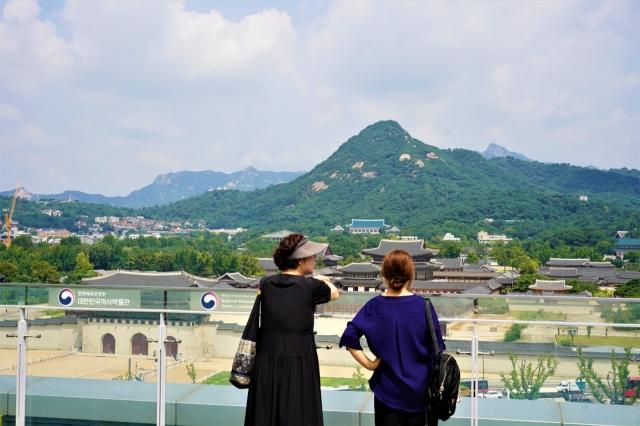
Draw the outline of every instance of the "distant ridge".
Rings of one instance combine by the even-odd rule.
[[[68,190],[58,194],[32,194],[25,188],[21,188],[19,195],[22,198],[35,201],[42,199],[69,200],[75,200],[83,202],[134,208],[161,205],[181,200],[210,191],[229,189],[244,191],[249,191],[291,181],[306,172],[282,172],[260,171],[251,166],[241,171],[228,174],[209,170],[196,172],[184,171],[159,175],[151,184],[140,189],[132,192],[127,196],[118,196],[110,197],[99,194],[90,194],[79,191]],[[13,196],[14,190],[0,192],[0,195]]]
[[[492,143],[491,143],[484,152],[480,153],[484,158],[489,159],[499,157],[505,157],[509,156],[523,161],[534,161],[521,154],[507,150],[505,147]]]

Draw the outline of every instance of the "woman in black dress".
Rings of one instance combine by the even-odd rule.
[[[314,271],[316,255],[324,250],[327,245],[308,241],[302,234],[292,234],[282,239],[274,254],[274,262],[283,273],[265,277],[261,284],[261,324],[257,345],[255,362],[250,384],[244,425],[275,425],[284,426],[323,425],[319,367],[313,330],[315,305],[326,303],[338,299],[338,291],[328,279],[305,278]]]

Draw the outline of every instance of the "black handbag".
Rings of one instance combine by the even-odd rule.
[[[249,387],[252,372],[255,361],[257,343],[260,321],[260,302],[262,286],[261,282],[256,298],[238,346],[231,369],[230,381],[236,388],[245,389]]]
[[[435,361],[435,367],[429,375],[427,383],[426,407],[427,426],[437,426],[439,420],[446,421],[455,413],[460,381],[460,372],[458,364],[453,356],[441,352],[438,342],[433,321],[429,298],[424,298],[427,323],[430,333],[430,337],[433,344],[436,356]]]

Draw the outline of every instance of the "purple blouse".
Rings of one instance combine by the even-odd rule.
[[[361,309],[352,321],[348,323],[340,341],[340,346],[361,350],[360,337],[364,335],[373,354],[381,359],[380,365],[374,372],[369,382],[371,388],[378,399],[389,407],[405,411],[414,412],[425,411],[425,396],[428,375],[434,367],[435,352],[427,331],[427,325],[423,296],[412,295],[395,297],[387,296],[374,297]],[[436,312],[430,304],[439,347],[444,351],[444,345]]]

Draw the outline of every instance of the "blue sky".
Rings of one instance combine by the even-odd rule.
[[[483,150],[492,142],[536,160],[606,168],[640,168],[640,18],[638,1],[478,1],[336,2],[314,1],[56,1],[14,0],[0,2],[0,190],[10,189],[18,178],[31,193],[54,193],[69,189],[121,196],[150,183],[159,174],[184,170],[238,171],[250,165],[263,170],[309,170],[362,128],[379,120],[395,119],[414,137],[437,147]]]

